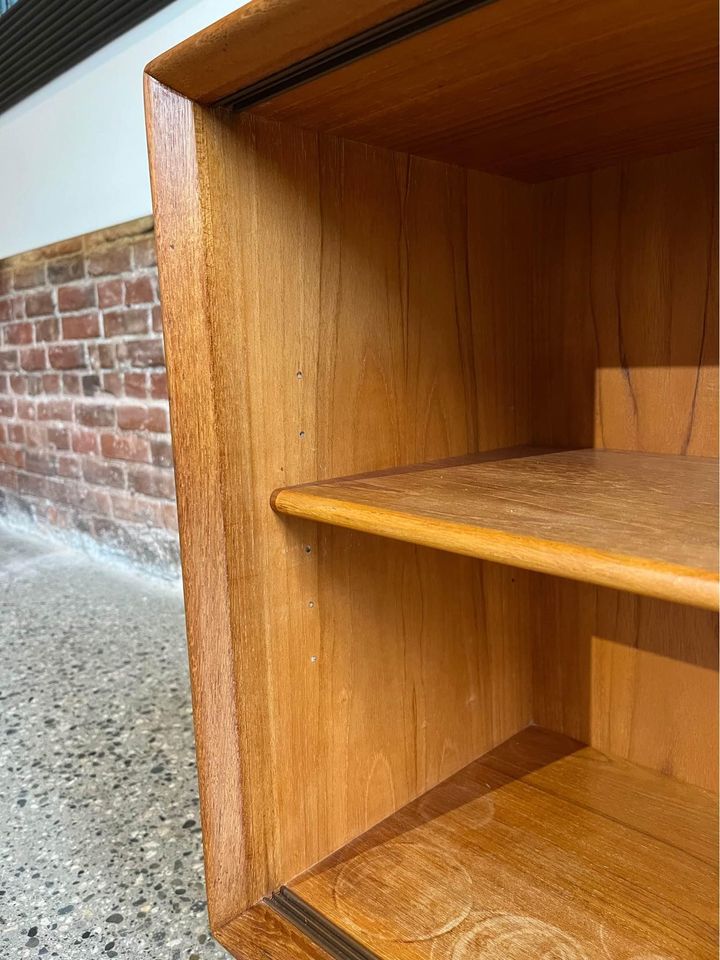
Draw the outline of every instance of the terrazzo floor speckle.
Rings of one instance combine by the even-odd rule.
[[[52,543],[0,530],[0,959],[7,960],[42,957],[76,960],[97,957],[131,960],[220,960],[228,956],[207,934],[195,768],[181,588],[106,566]]]

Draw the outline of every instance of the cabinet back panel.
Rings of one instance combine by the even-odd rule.
[[[711,147],[643,160],[537,186],[537,234],[534,306],[534,441],[551,445],[608,448],[717,457],[718,419],[716,157]],[[539,578],[534,680],[536,721],[608,751],[705,787],[717,788],[717,617],[712,614],[567,582]]]

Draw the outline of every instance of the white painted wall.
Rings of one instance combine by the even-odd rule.
[[[94,54],[0,116],[0,258],[150,214],[151,208],[143,109],[142,74],[145,65],[157,55],[243,4],[247,0],[178,0]]]

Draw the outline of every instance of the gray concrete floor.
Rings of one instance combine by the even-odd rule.
[[[164,960],[218,960],[227,956],[207,935],[197,794],[181,593],[179,587],[103,564],[48,541],[18,535],[0,528],[0,958],[57,957],[67,960],[94,957]]]

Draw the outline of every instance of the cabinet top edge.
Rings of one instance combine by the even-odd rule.
[[[351,5],[339,4],[333,0],[252,0],[241,7],[152,60],[144,70],[150,77],[193,101],[207,105],[214,104],[237,91],[253,85],[398,16],[428,5],[427,0],[358,0]]]

